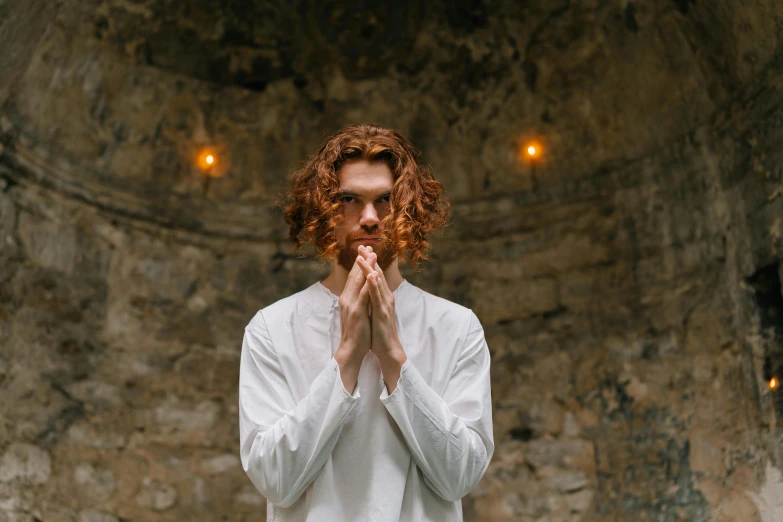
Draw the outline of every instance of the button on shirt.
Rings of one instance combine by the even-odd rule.
[[[490,356],[480,322],[472,310],[433,295],[403,280],[394,293],[398,336],[407,356],[394,392],[388,393],[377,357],[371,351],[364,357],[353,394],[345,389],[334,354],[341,341],[339,298],[319,282],[260,310],[245,328],[241,357],[239,383],[240,460],[250,480],[266,499],[268,522],[438,522],[463,520],[461,500],[478,482],[487,468],[494,451],[490,381]]]

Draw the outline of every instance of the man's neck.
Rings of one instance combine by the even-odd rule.
[[[321,283],[334,294],[339,296],[342,292],[347,281],[348,273],[343,267],[335,263],[331,272]],[[389,267],[384,272],[384,277],[391,291],[394,292],[398,286],[402,283],[403,279],[398,267],[398,261],[396,258]]]

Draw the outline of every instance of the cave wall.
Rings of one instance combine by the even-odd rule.
[[[453,204],[452,224],[433,241],[432,260],[416,271],[403,264],[403,276],[428,291],[472,308],[482,321],[491,351],[496,453],[483,481],[463,502],[466,520],[485,521],[775,521],[782,516],[781,395],[765,385],[783,366],[783,299],[779,272],[783,237],[783,8],[773,2],[498,2],[407,3],[355,12],[338,2],[169,2],[101,0],[52,4],[6,0],[0,6],[0,42],[10,50],[0,60],[0,520],[106,522],[125,520],[264,520],[265,504],[239,466],[236,394],[242,329],[257,310],[326,276],[328,267],[292,253],[276,201],[289,173],[330,133],[351,122],[370,121],[398,129],[420,147]],[[207,184],[191,158],[202,145],[220,146],[226,173]],[[544,144],[544,156],[534,164],[519,160],[519,146],[534,137]]]

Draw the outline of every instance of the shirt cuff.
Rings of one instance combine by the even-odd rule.
[[[333,369],[336,374],[336,378],[337,382],[335,385],[340,387],[342,393],[343,399],[352,402],[356,402],[361,397],[359,387],[358,380],[352,395],[345,387],[341,375],[339,365],[335,359],[331,358],[329,362]]]
[[[417,376],[408,374],[415,372],[417,375],[418,372],[412,364],[410,358],[407,358],[401,367],[400,376],[394,391],[389,395],[387,387],[383,382],[382,392],[379,399],[385,404],[391,403],[401,395],[400,388],[408,385],[408,381]],[[419,375],[419,378],[423,378]]]

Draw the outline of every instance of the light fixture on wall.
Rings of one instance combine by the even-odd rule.
[[[217,158],[218,160],[217,152],[214,147],[203,147],[199,152],[197,159],[197,165],[206,175],[210,176],[217,165]]]
[[[195,163],[202,175],[202,192],[206,196],[211,182],[213,178],[219,178],[224,176],[228,169],[228,164],[225,146],[214,145],[200,147],[196,154]]]
[[[777,390],[780,386],[780,382],[778,378],[776,377],[772,377],[767,383],[770,390]]]
[[[531,177],[534,190],[538,188],[536,173],[536,167],[538,163],[542,162],[544,154],[544,147],[541,140],[536,138],[522,140],[517,151],[517,157],[520,162],[528,164],[530,168]]]

